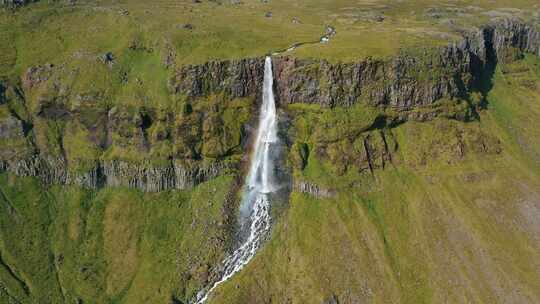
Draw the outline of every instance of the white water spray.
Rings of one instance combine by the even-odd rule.
[[[269,194],[277,190],[274,178],[274,172],[275,166],[272,151],[278,145],[277,126],[277,116],[273,88],[272,62],[270,57],[266,57],[265,62],[263,90],[263,99],[260,112],[259,124],[250,168],[246,180],[245,191],[241,206],[241,213],[245,213],[248,224],[248,236],[241,246],[223,261],[223,266],[220,279],[208,288],[201,290],[197,295],[196,304],[204,303],[213,290],[243,268],[253,257],[261,245],[270,229],[270,199]]]

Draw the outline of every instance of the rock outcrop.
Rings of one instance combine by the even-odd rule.
[[[103,186],[136,188],[146,192],[156,192],[171,189],[188,189],[200,183],[211,179],[223,174],[232,173],[237,169],[237,164],[233,163],[213,162],[204,163],[186,164],[179,161],[175,161],[168,164],[159,166],[148,163],[132,163],[124,161],[106,161],[100,162],[93,167],[84,171],[76,172],[70,170],[65,160],[61,158],[34,156],[29,158],[12,161],[0,161],[0,170],[11,172],[18,176],[33,176],[38,177],[47,184],[62,184],[75,185],[87,188],[96,189]]]
[[[0,171],[6,171],[21,176],[37,176],[46,183],[57,183],[75,185],[90,188],[98,188],[104,186],[123,186],[153,192],[171,189],[185,189],[220,175],[237,173],[245,142],[244,125],[250,120],[252,99],[237,101],[223,95],[186,102],[172,111],[158,107],[120,104],[110,107],[103,106],[103,97],[99,92],[81,93],[74,90],[57,76],[64,67],[45,65],[28,69],[22,78],[20,87],[2,87],[0,109]]]
[[[349,106],[358,102],[363,102],[371,105],[391,107],[404,110],[432,104],[443,98],[466,98],[471,91],[479,89],[478,85],[498,60],[504,60],[509,52],[526,52],[540,56],[540,32],[533,26],[525,24],[515,19],[508,19],[484,27],[465,36],[461,41],[452,43],[445,47],[411,52],[404,52],[391,59],[368,59],[355,63],[343,63],[333,64],[326,61],[303,60],[286,56],[274,59],[276,95],[281,104],[300,103],[316,103],[326,107],[341,106]],[[235,97],[250,95],[259,92],[260,88],[257,83],[263,76],[263,58],[232,61],[213,62],[197,66],[188,66],[180,69],[171,84],[175,91],[190,96],[202,96],[219,92],[225,92]]]
[[[495,52],[501,60],[501,57],[509,48],[515,48],[519,50],[540,56],[540,31],[532,25],[522,23],[515,19],[505,19],[500,22],[485,29],[488,32],[492,31],[492,35],[491,43]]]
[[[305,193],[313,196],[317,198],[330,198],[336,196],[335,192],[325,188],[323,188],[315,184],[303,181],[299,181],[294,183],[293,190],[301,193]]]
[[[38,2],[40,1],[38,0],[0,0],[0,6],[14,7],[23,6],[31,3]]]
[[[5,103],[6,99],[5,94],[6,89],[3,84],[3,83],[0,82],[0,105],[4,103]]]
[[[171,83],[174,91],[192,97],[198,97],[207,95],[213,93],[225,93],[233,98],[255,95],[261,91],[264,74],[264,58],[247,59],[230,61],[215,61],[206,63],[202,65],[188,65],[179,69]]]
[[[0,169],[24,176],[39,176],[46,182],[72,184],[95,188],[105,185],[134,187],[146,191],[187,188],[226,172],[236,172],[245,147],[245,127],[255,111],[254,103],[261,95],[264,72],[264,58],[209,62],[201,65],[189,65],[178,68],[169,83],[169,94],[181,104],[174,110],[121,102],[109,108],[100,92],[78,92],[56,75],[67,67],[48,64],[27,69],[19,85],[0,83]],[[426,120],[444,114],[442,110],[416,111],[436,104],[441,100],[468,100],[471,93],[477,91],[484,93],[485,80],[489,80],[497,63],[515,59],[528,53],[540,56],[540,34],[537,28],[514,19],[508,19],[482,28],[442,48],[405,51],[390,59],[366,59],[360,62],[333,64],[323,60],[303,60],[285,56],[273,59],[276,97],[280,104],[313,103],[329,108],[350,106],[356,103],[396,110],[398,120]],[[381,159],[382,165],[390,160],[390,153],[374,153],[388,149],[372,149],[369,143],[358,143],[366,158],[358,160],[366,171],[378,165],[370,160]],[[318,143],[314,152],[342,159],[344,155],[337,143]],[[296,187],[302,192],[312,192],[324,195],[324,191],[306,184]],[[337,170],[343,171],[351,164],[345,162]],[[305,165],[305,157],[298,156],[300,166]]]

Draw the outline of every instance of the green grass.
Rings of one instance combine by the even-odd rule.
[[[225,243],[220,241],[227,239],[224,221],[225,211],[223,202],[231,186],[232,177],[224,176],[203,184],[190,191],[172,191],[155,194],[146,194],[126,189],[105,189],[95,192],[74,187],[60,186],[44,189],[34,178],[15,178],[2,174],[0,178],[0,206],[2,210],[0,218],[0,255],[4,264],[15,271],[13,276],[0,264],[0,281],[7,289],[10,295],[25,303],[72,303],[78,299],[93,303],[168,303],[173,295],[180,299],[191,298],[206,279],[208,268],[222,259]],[[0,292],[0,301],[5,298]],[[22,286],[27,286],[27,294]]]
[[[510,143],[509,147],[518,158],[521,154],[518,152],[523,152],[528,156],[529,164],[536,167],[540,166],[540,150],[538,140],[540,136],[538,128],[531,127],[536,123],[536,115],[540,115],[540,106],[538,102],[540,99],[540,64],[538,59],[527,55],[525,59],[499,68],[495,77],[497,84],[488,96],[488,108],[503,130],[505,138]]]
[[[0,38],[3,42],[1,47],[0,45],[0,77],[7,76],[13,68],[15,64],[17,56],[17,52],[13,42],[14,40],[14,34],[12,29],[9,25],[9,22],[13,20],[7,16],[3,16],[2,21],[0,21]]]
[[[210,1],[199,3],[160,0],[149,3],[145,1],[132,0],[128,1],[79,1],[74,5],[39,3],[18,10],[14,13],[0,12],[7,22],[0,35],[12,38],[12,43],[4,44],[1,61],[2,67],[12,67],[14,55],[16,59],[13,73],[20,74],[28,67],[48,62],[59,63],[77,54],[91,60],[102,53],[110,51],[119,56],[135,41],[141,42],[157,56],[163,56],[168,48],[174,50],[177,64],[200,63],[216,59],[242,58],[263,55],[272,50],[279,50],[297,42],[318,40],[323,34],[325,25],[330,24],[336,28],[338,34],[328,45],[308,45],[293,52],[294,56],[327,59],[333,61],[352,61],[369,56],[382,57],[393,55],[401,49],[440,45],[459,36],[455,29],[446,22],[451,18],[457,27],[468,27],[485,23],[490,19],[486,13],[510,7],[521,9],[516,15],[529,19],[534,1],[465,1],[455,4],[451,1],[445,1],[435,4],[430,1],[401,2],[383,0],[358,2],[317,0],[306,2],[295,2],[280,0],[264,3],[254,0],[243,1],[241,5],[233,5],[226,1],[221,4]],[[425,9],[436,6],[447,13],[439,19],[426,16]],[[374,22],[371,17],[379,15],[386,17],[383,22]],[[192,31],[182,27],[187,23],[194,25]],[[269,11],[274,14],[270,19],[263,16]],[[292,18],[299,18],[300,24],[293,24]],[[451,12],[454,7],[461,9],[461,13]]]

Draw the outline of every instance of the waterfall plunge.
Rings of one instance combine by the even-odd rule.
[[[278,143],[277,128],[277,116],[273,88],[272,62],[270,57],[266,57],[265,64],[263,90],[263,100],[260,111],[259,123],[250,167],[246,180],[245,191],[241,205],[241,215],[243,223],[248,229],[246,238],[239,248],[224,260],[220,279],[208,288],[201,290],[197,295],[196,303],[201,304],[205,302],[212,291],[218,286],[229,279],[249,262],[261,245],[270,229],[270,199],[269,194],[277,190],[274,177],[275,164],[272,152]]]

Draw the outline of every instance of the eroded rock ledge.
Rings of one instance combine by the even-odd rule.
[[[466,98],[472,90],[478,90],[497,62],[508,60],[525,52],[540,56],[540,33],[534,26],[525,24],[515,19],[509,19],[483,27],[468,34],[460,41],[441,48],[420,50],[416,52],[405,52],[391,59],[367,59],[361,62],[332,64],[324,60],[307,60],[288,57],[279,57],[274,59],[274,65],[276,94],[281,104],[302,103],[315,103],[325,107],[342,106],[349,106],[357,102],[364,102],[371,105],[393,107],[399,109],[410,109],[415,107],[429,105],[443,98]],[[226,92],[236,97],[256,94],[261,90],[259,85],[263,76],[263,58],[232,61],[212,62],[201,65],[189,65],[180,69],[170,84],[176,92],[182,92],[192,97],[202,96],[217,92]]]
[[[336,195],[334,191],[321,187],[318,185],[311,183],[303,181],[298,181],[294,183],[293,190],[302,193],[308,194],[313,196],[317,198],[330,198],[335,196]]]
[[[117,160],[100,162],[91,169],[79,172],[71,172],[63,159],[34,156],[30,158],[10,162],[4,161],[0,162],[0,170],[11,172],[19,176],[36,176],[46,183],[51,184],[62,184],[75,185],[95,189],[105,186],[135,188],[147,192],[157,192],[170,189],[188,189],[200,183],[216,177],[220,175],[234,172],[237,168],[237,164],[232,163],[216,162],[190,165],[183,164],[179,161],[173,162],[160,166],[156,166],[149,163],[140,164]]]
[[[148,191],[160,191],[168,189],[185,189],[222,174],[235,173],[244,154],[246,132],[245,128],[256,109],[256,100],[260,97],[264,68],[264,58],[252,58],[243,60],[211,62],[200,65],[190,65],[179,68],[168,83],[169,94],[182,101],[183,107],[177,114],[158,108],[119,106],[110,108],[103,106],[103,97],[100,92],[72,96],[71,88],[54,75],[61,67],[47,65],[31,68],[23,75],[19,86],[0,82],[0,170],[23,176],[37,176],[47,183],[73,184],[93,188],[104,186],[125,186]],[[497,63],[512,60],[528,53],[540,56],[540,34],[537,28],[512,19],[486,26],[465,36],[462,40],[440,48],[403,52],[394,58],[384,59],[367,59],[360,62],[333,64],[323,60],[306,60],[283,56],[274,59],[275,85],[276,96],[280,104],[310,103],[329,108],[363,103],[370,106],[395,109],[402,120],[421,120],[439,115],[437,110],[425,113],[414,110],[432,106],[441,100],[469,99],[472,92],[484,93]],[[313,185],[296,184],[298,191],[325,196],[325,192]]]

